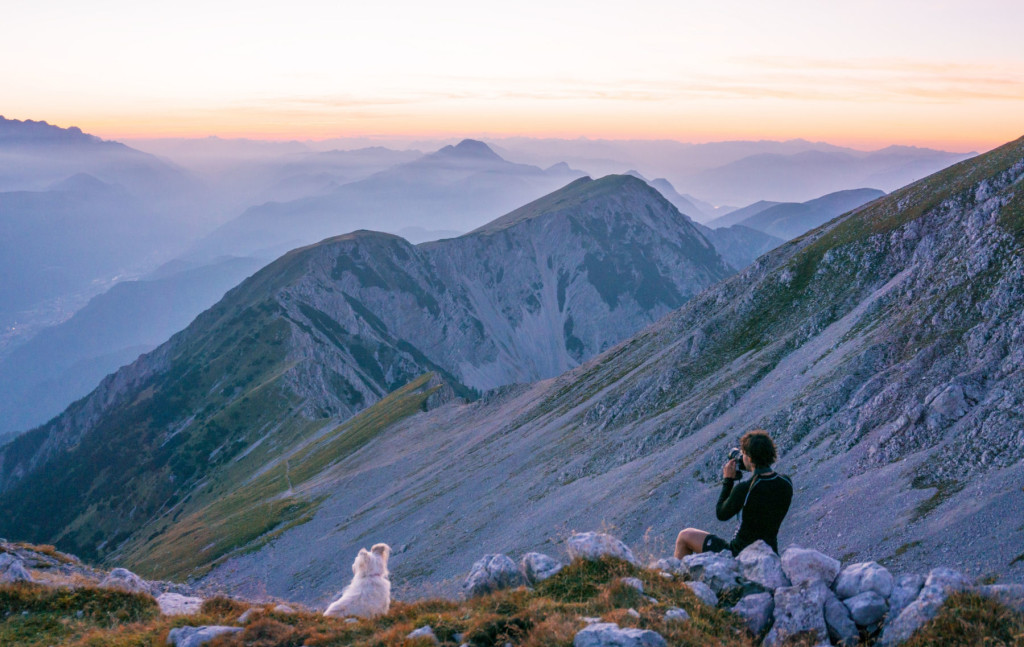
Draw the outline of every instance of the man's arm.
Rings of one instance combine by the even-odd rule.
[[[749,481],[743,481],[734,487],[735,479],[729,478],[723,479],[722,489],[716,507],[716,512],[717,518],[721,521],[725,521],[736,515],[742,508],[746,493],[749,486]]]

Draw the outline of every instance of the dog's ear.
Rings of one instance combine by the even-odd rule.
[[[385,543],[379,543],[374,545],[373,545],[371,549],[373,553],[381,556],[386,563],[391,553],[391,549],[389,545]]]
[[[371,563],[372,557],[371,553],[361,548],[353,563],[352,568],[354,574],[358,575],[368,572]]]

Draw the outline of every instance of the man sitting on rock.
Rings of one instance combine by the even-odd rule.
[[[751,479],[736,484],[738,472],[735,460],[731,459],[723,466],[723,484],[716,508],[718,520],[725,521],[742,512],[740,525],[731,542],[700,529],[686,528],[680,532],[675,543],[675,558],[680,559],[691,554],[709,551],[717,552],[729,549],[734,556],[758,539],[763,540],[778,553],[777,536],[779,528],[790,506],[793,490],[790,477],[776,473],[771,467],[777,456],[775,445],[765,430],[754,430],[745,434],[740,442],[741,459],[748,470],[752,471]]]

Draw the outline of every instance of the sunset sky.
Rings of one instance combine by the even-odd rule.
[[[9,3],[0,24],[0,113],[9,118],[45,120],[107,137],[202,136],[315,139],[365,135],[478,136],[523,135],[565,137],[671,139],[694,141],[803,138],[869,148],[896,143],[935,146],[955,150],[984,150],[1024,134],[1024,3],[1019,0],[822,2],[818,0],[739,2],[521,0],[498,3],[465,0],[348,2],[179,0],[173,3],[106,0],[87,2],[39,0]]]

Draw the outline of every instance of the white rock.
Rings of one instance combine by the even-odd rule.
[[[203,598],[186,596],[174,593],[164,593],[156,598],[161,614],[166,616],[185,615],[194,615],[199,612],[203,603]]]
[[[877,644],[881,647],[890,647],[905,641],[922,625],[935,617],[950,593],[966,590],[972,583],[960,573],[949,568],[937,568],[930,571],[922,589],[916,599],[900,612],[899,616],[887,624]]]
[[[706,583],[713,590],[718,593],[737,585],[739,581],[739,563],[728,553],[709,553],[692,554],[682,559],[692,579]]]
[[[685,582],[684,586],[690,589],[696,596],[700,600],[705,604],[712,607],[716,607],[718,603],[718,596],[708,585],[703,582],[698,581]]]
[[[429,638],[434,644],[439,644],[440,642],[434,633],[430,625],[426,625],[411,632],[407,635],[407,639]]]
[[[526,579],[512,560],[508,556],[501,554],[488,554],[474,564],[462,587],[466,595],[470,597],[481,595],[503,589],[516,587],[526,584]]]
[[[148,583],[137,575],[126,569],[122,568],[115,568],[100,582],[99,587],[112,590],[116,590],[129,593],[142,593],[151,594],[151,589]]]
[[[918,574],[905,574],[896,579],[893,590],[888,600],[890,611],[887,619],[887,623],[891,623],[902,611],[905,608],[917,598],[924,584],[925,577]]]
[[[850,611],[851,617],[858,626],[870,627],[881,621],[889,610],[885,599],[876,592],[869,590],[842,601]]]
[[[580,558],[588,560],[595,560],[608,556],[623,559],[635,565],[639,564],[629,547],[616,538],[605,533],[593,532],[587,532],[574,535],[569,538],[567,547],[569,555],[573,559]]]
[[[23,561],[13,554],[7,553],[0,553],[0,583],[11,583],[24,581],[29,582],[33,581],[32,576],[25,567]]]
[[[835,583],[835,592],[842,601],[868,591],[873,591],[883,598],[888,598],[892,593],[894,586],[894,579],[891,573],[884,567],[873,561],[848,565],[842,569]]]
[[[670,558],[663,558],[658,560],[649,567],[654,570],[659,570],[672,575],[680,575],[684,576],[688,575],[688,570],[680,559],[672,557]]]
[[[211,641],[215,638],[222,635],[241,632],[242,628],[238,627],[218,626],[203,626],[197,627],[185,626],[170,630],[166,644],[178,647],[199,647]]]
[[[827,598],[828,589],[819,579],[797,585],[779,588],[774,591],[774,623],[763,643],[766,647],[780,647],[788,637],[800,632],[810,631],[815,633],[819,641],[828,641],[828,633],[824,617],[824,605]]]
[[[732,612],[740,616],[754,636],[760,636],[768,627],[772,621],[774,609],[774,600],[772,594],[766,592],[745,596],[732,608]]]
[[[762,540],[757,540],[742,550],[736,558],[739,564],[741,575],[751,581],[759,584],[765,588],[772,591],[777,588],[791,585],[790,581],[782,569],[782,560],[769,545]]]
[[[295,614],[296,610],[289,606],[285,604],[277,604],[271,611],[282,614]]]
[[[665,639],[659,634],[653,631],[637,629],[623,629],[612,623],[596,623],[588,626],[576,634],[573,643],[574,647],[668,647]]]
[[[683,608],[673,607],[666,610],[664,617],[666,622],[670,621],[681,622],[690,620],[690,616]]]
[[[629,608],[627,611],[627,614],[634,618],[640,618],[640,614],[637,610],[633,608]]]
[[[522,572],[530,583],[536,583],[547,579],[561,571],[564,565],[547,555],[537,552],[529,552],[521,560],[520,564]]]
[[[783,571],[789,579],[793,586],[812,582],[818,580],[831,587],[840,570],[840,562],[818,551],[795,546],[791,546],[784,551],[781,557]]]
[[[859,631],[850,613],[849,608],[830,591],[826,595],[824,609],[825,623],[832,643],[844,647],[853,647],[859,643]]]
[[[644,586],[642,581],[637,578],[633,577],[623,577],[618,580],[626,585],[631,587],[642,593],[644,592]]]
[[[599,617],[589,617],[585,616],[581,618],[585,623],[590,624],[598,623],[602,621],[603,620]]]

